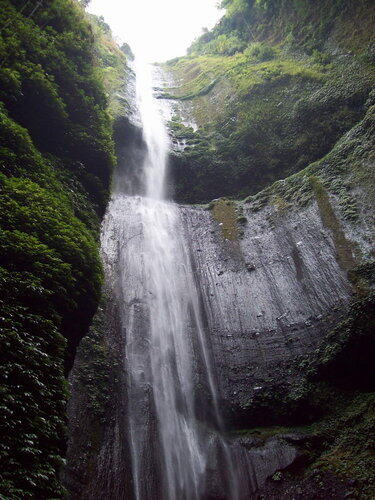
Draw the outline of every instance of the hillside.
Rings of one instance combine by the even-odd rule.
[[[0,10],[0,130],[1,136],[0,213],[0,285],[2,370],[1,375],[2,408],[0,426],[2,437],[0,460],[1,477],[0,491],[4,498],[55,498],[63,493],[58,476],[65,452],[65,403],[67,395],[64,367],[70,368],[77,344],[87,330],[98,303],[101,291],[102,276],[98,239],[99,224],[107,203],[112,168],[115,162],[112,123],[117,104],[109,96],[122,85],[126,58],[111,39],[109,28],[100,19],[88,18],[79,4],[70,0],[47,1],[37,4],[16,0],[2,0]]]
[[[227,9],[226,14],[213,30],[204,34],[191,45],[187,56],[167,62],[163,68],[172,75],[172,86],[161,92],[160,98],[178,99],[177,107],[182,109],[182,119],[178,111],[169,126],[176,140],[187,145],[184,149],[176,151],[171,163],[171,174],[177,199],[184,202],[206,202],[223,195],[239,198],[253,194],[269,184],[299,171],[328,153],[340,137],[364,117],[374,78],[374,7],[372,2],[334,1],[234,1],[222,2]]]

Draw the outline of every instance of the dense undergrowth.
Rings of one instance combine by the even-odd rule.
[[[187,147],[182,151],[176,151],[171,160],[171,172],[175,185],[175,198],[185,202],[205,202],[222,195],[240,197],[255,193],[277,179],[284,178],[298,171],[327,154],[338,139],[365,115],[365,104],[374,80],[374,51],[372,3],[367,1],[355,2],[347,0],[310,2],[306,1],[258,2],[234,0],[223,2],[227,8],[226,15],[213,30],[205,33],[192,45],[187,56],[170,61],[163,66],[175,77],[175,87],[166,89],[162,97],[178,99],[187,103],[188,117],[199,127],[195,131],[176,116],[169,125],[177,141],[184,141]]]
[[[64,418],[66,392],[64,374],[64,358],[69,367],[76,346],[86,331],[98,304],[102,275],[98,251],[98,232],[100,219],[106,204],[114,155],[112,135],[112,117],[120,106],[112,98],[108,112],[109,96],[120,86],[126,58],[111,39],[108,29],[101,19],[88,18],[78,3],[71,0],[51,0],[37,3],[18,0],[1,0],[0,6],[0,131],[2,140],[0,150],[0,257],[1,355],[2,359],[0,432],[2,436],[0,447],[0,497],[5,498],[56,498],[63,494],[57,473],[63,461],[65,442]]]

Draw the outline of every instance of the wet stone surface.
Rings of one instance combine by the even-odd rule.
[[[206,320],[206,328],[213,355],[220,394],[223,405],[230,414],[251,405],[252,397],[267,388],[287,383],[296,377],[291,365],[299,357],[310,352],[318,346],[323,336],[342,314],[352,294],[352,288],[345,271],[341,269],[337,261],[331,234],[322,224],[316,204],[271,224],[266,210],[255,214],[248,211],[244,205],[243,210],[248,222],[243,227],[243,236],[234,240],[225,239],[218,223],[212,216],[210,211],[200,207],[181,207],[186,237],[189,243]]]

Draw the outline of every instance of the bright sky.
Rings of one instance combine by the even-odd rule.
[[[223,13],[217,6],[218,0],[92,0],[87,10],[95,15],[102,15],[110,26],[115,36],[121,40],[129,43],[132,48],[133,52],[140,54],[149,61],[162,61],[186,54],[186,50],[193,40],[202,33],[202,27],[212,28],[219,19]]]

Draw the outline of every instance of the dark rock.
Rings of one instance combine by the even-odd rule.
[[[240,445],[247,449],[251,449],[255,447],[263,446],[263,442],[260,438],[243,436],[236,438],[235,443]]]
[[[247,419],[251,417],[252,426],[256,420],[253,397],[259,397],[254,387],[272,387],[270,394],[278,394],[280,389],[298,378],[298,372],[291,363],[298,357],[314,351],[327,332],[344,313],[352,293],[352,288],[347,276],[337,261],[329,230],[323,226],[317,206],[313,205],[290,214],[272,228],[267,219],[268,213],[267,209],[251,214],[245,203],[242,208],[248,221],[244,238],[240,241],[225,241],[220,237],[208,240],[206,232],[216,224],[210,213],[198,207],[181,207],[185,230],[190,243],[198,287],[202,295],[202,302],[207,318],[206,330],[217,369],[217,379],[224,408],[228,416],[235,415],[234,425],[246,426]],[[303,251],[299,251],[298,268],[291,257],[299,241],[303,241]],[[214,278],[224,270],[218,287]],[[265,423],[264,410],[257,423]],[[298,223],[298,234],[292,229]],[[267,418],[272,421],[272,408]],[[264,384],[265,380],[272,379],[272,383]]]
[[[250,272],[255,270],[256,269],[255,266],[249,263],[246,264],[246,269]]]
[[[289,433],[287,434],[280,434],[276,435],[277,439],[281,439],[286,441],[290,443],[301,445],[305,443],[310,440],[311,436],[309,434]]]

